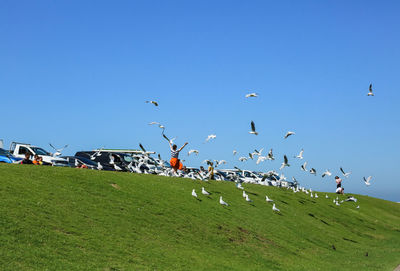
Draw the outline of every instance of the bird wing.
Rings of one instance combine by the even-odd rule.
[[[345,174],[344,169],[343,171],[342,167],[340,167],[340,171],[344,174]]]
[[[170,142],[169,138],[163,133],[162,132],[163,137],[169,142]]]
[[[254,122],[252,120],[251,123],[251,128],[254,133],[256,131]]]
[[[49,142],[50,147],[51,147],[55,150],[57,151],[57,149],[50,143]]]
[[[369,91],[372,92],[372,84],[370,84],[369,87]],[[379,87],[378,86],[378,88],[379,88]]]
[[[143,152],[147,152],[146,151],[140,142],[139,145]]]
[[[288,159],[286,155],[284,155],[284,163],[287,164],[288,163]]]

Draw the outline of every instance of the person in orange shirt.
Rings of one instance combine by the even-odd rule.
[[[188,143],[187,141],[181,148],[177,150],[177,145],[169,143],[170,145],[171,155],[170,164],[174,171],[176,173],[179,168],[180,171],[183,167],[183,165],[178,158],[179,157],[179,153]]]
[[[38,155],[36,154],[34,157],[33,164],[38,165],[43,165],[42,158]]]

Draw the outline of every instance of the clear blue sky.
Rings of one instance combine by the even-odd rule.
[[[157,127],[147,125],[152,121],[159,121],[167,127],[167,136],[178,136],[177,144],[190,143],[181,158],[190,166],[199,166],[204,159],[226,159],[228,168],[235,166],[257,170],[278,169],[286,153],[292,166],[283,170],[287,177],[295,176],[301,184],[321,190],[334,191],[334,178],[322,179],[319,174],[327,168],[339,175],[339,166],[354,173],[344,183],[345,191],[365,194],[400,202],[400,191],[398,167],[400,151],[400,94],[398,81],[400,72],[400,1],[223,1],[0,1],[0,48],[1,138],[5,139],[7,145],[13,140],[28,142],[47,148],[49,142],[59,146],[69,144],[66,154],[105,146],[111,148],[137,148],[139,143],[169,159],[169,150]],[[240,163],[231,151],[236,148],[243,156],[255,148],[274,149],[278,161],[261,163],[258,167],[254,162]],[[303,147],[305,160],[319,172],[317,177],[300,171],[300,163],[292,158]],[[251,120],[255,122],[259,136],[248,135]],[[254,91],[260,94],[259,98],[250,100],[244,98],[245,93]],[[201,151],[198,157],[187,157],[186,151],[193,148]],[[373,175],[372,186],[365,187],[362,177]],[[204,144],[205,137],[213,132],[218,136],[213,142]],[[374,86],[376,97],[366,97],[370,83]],[[157,109],[143,101],[155,99],[160,105]],[[289,129],[297,134],[284,141],[283,136]]]

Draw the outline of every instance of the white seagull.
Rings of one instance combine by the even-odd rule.
[[[225,202],[222,198],[222,196],[220,196],[219,204],[220,203],[222,205],[229,206],[229,204]]]
[[[57,149],[50,143],[49,142],[50,147],[51,147],[56,151],[53,155],[53,157],[59,156],[61,155],[63,150],[68,147],[68,144],[63,147],[64,148]]]
[[[309,171],[306,169],[307,163],[306,161],[302,166],[301,164],[301,169],[304,171]]]
[[[344,177],[348,178],[348,176],[352,173],[350,172],[345,173],[345,171],[341,168],[343,167],[340,167],[340,171],[341,171]]]
[[[248,132],[251,134],[258,135],[258,131],[257,133],[256,130],[255,126],[254,121],[251,121],[251,131]]]
[[[272,207],[272,210],[276,212],[280,212],[280,211],[277,207],[276,209],[275,202]]]
[[[318,196],[316,192],[315,194],[315,198],[318,198]]]
[[[329,198],[327,194],[326,194],[325,198],[328,199]]]
[[[195,189],[193,189],[191,195],[192,193],[192,196],[197,198],[197,192],[196,194]]]
[[[256,93],[248,93],[250,94],[246,94],[245,96],[246,98],[255,97],[253,98],[258,97],[258,94]]]
[[[243,190],[242,196],[244,199],[247,195],[245,191],[244,192]]]
[[[239,157],[239,161],[243,162],[248,160],[247,159],[246,157],[245,157]]]
[[[259,156],[256,162],[257,166],[260,162],[263,162],[268,158],[265,156]]]
[[[121,168],[117,165],[114,163],[114,169],[117,171],[122,171],[122,168]]]
[[[266,194],[266,202],[273,202],[272,198],[271,200]]]
[[[281,170],[285,167],[291,166],[288,164],[288,160],[286,155],[284,155],[284,161],[281,165],[280,170]]]
[[[193,153],[195,153],[197,156],[199,152],[198,150],[192,149],[193,150],[189,150],[188,155],[188,156]]]
[[[267,156],[267,159],[270,160],[275,160],[274,156],[273,155],[272,148],[271,148]]]
[[[313,168],[311,168],[310,173],[314,175],[316,175],[316,170]]]
[[[294,158],[303,159],[303,154],[304,150],[302,148],[299,154],[300,155],[294,156]]]
[[[102,170],[103,168],[103,167],[100,163],[99,161],[97,164],[97,168],[98,170]]]
[[[372,88],[372,84],[370,84],[369,87],[369,91],[367,95],[368,96],[374,96]]]
[[[332,174],[329,170],[325,170],[327,171],[323,172],[322,177],[323,178],[326,176],[331,176]]]
[[[205,190],[203,186],[202,189],[202,194],[205,195],[210,195],[210,193]]]
[[[216,135],[214,134],[210,134],[212,135],[208,135],[207,139],[206,137],[206,142],[207,142],[212,139],[215,139],[216,137]]]
[[[363,179],[364,181],[367,186],[370,186],[370,182],[372,178],[372,176],[370,176],[366,178],[364,176]]]
[[[150,103],[156,106],[157,107],[158,106],[158,102],[154,101],[146,101],[146,103]]]
[[[252,202],[252,201],[247,194],[245,198],[247,202]]]
[[[284,139],[288,138],[290,136],[295,134],[295,132],[289,131],[288,131],[284,137]]]
[[[237,183],[236,187],[239,189],[243,189],[242,190],[244,189],[241,184],[242,183]]]

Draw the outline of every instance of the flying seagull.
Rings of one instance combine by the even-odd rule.
[[[259,156],[256,162],[257,166],[260,162],[263,162],[268,158],[265,156]]]
[[[250,94],[246,94],[245,96],[246,98],[255,97],[253,98],[258,97],[258,94],[256,93],[248,93]]]
[[[372,178],[372,176],[370,176],[366,178],[364,176],[363,179],[364,181],[367,186],[370,186],[370,182]]]
[[[275,160],[274,156],[273,155],[272,148],[271,148],[267,156],[267,159],[270,160]]]
[[[311,168],[310,173],[314,175],[316,175],[316,170],[313,168]]]
[[[295,134],[295,132],[288,131],[284,137],[284,139],[288,138],[290,136]]]
[[[193,150],[189,150],[188,155],[188,156],[193,153],[195,153],[197,156],[199,152],[198,150],[192,149]]]
[[[281,170],[285,167],[291,166],[288,164],[288,159],[286,155],[284,155],[284,161],[281,165],[280,170]]]
[[[245,157],[239,157],[239,161],[243,162],[248,160],[247,159],[246,157]]]
[[[367,96],[374,96],[372,88],[372,84],[370,84],[369,87],[369,94],[368,92]]]
[[[154,101],[146,101],[146,103],[150,103],[156,106],[157,107],[158,106],[158,102]]]
[[[210,134],[212,135],[208,135],[208,137],[206,139],[207,143],[210,139],[215,139],[216,137],[216,135],[214,134]]]
[[[225,202],[222,198],[222,196],[220,196],[219,204],[220,203],[222,205],[229,206],[229,204]]]
[[[307,163],[306,161],[302,166],[301,164],[301,169],[304,171],[309,171],[306,169]]]
[[[237,153],[237,151],[235,150],[233,150],[233,155],[236,155]]]
[[[280,211],[277,207],[276,209],[275,202],[272,207],[272,210],[276,212],[280,212]]]
[[[341,171],[344,177],[348,178],[348,177],[351,173],[352,172],[345,173],[345,171],[341,168],[343,167],[340,167],[340,171]]]
[[[328,170],[327,169],[324,173],[323,171],[322,178],[326,176],[330,176],[333,174]]]
[[[258,131],[257,133],[256,130],[255,126],[254,121],[251,121],[251,131],[248,132],[251,134],[258,135]]]
[[[294,156],[294,158],[303,159],[303,154],[304,150],[302,148],[299,154],[300,155]]]
[[[59,156],[63,153],[61,153],[64,149],[68,147],[68,144],[63,147],[64,148],[57,149],[50,143],[49,142],[50,147],[52,147],[56,152],[52,155],[55,156]]]

